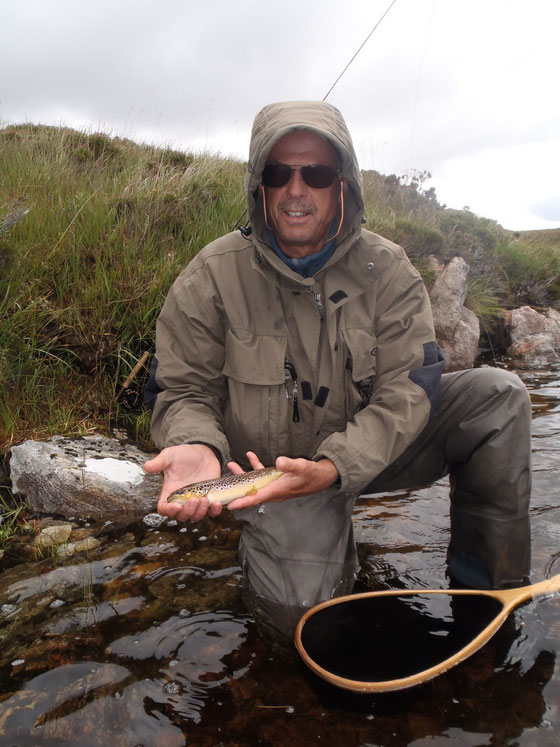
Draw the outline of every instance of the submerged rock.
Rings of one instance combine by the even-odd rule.
[[[75,550],[78,554],[78,552],[88,552],[96,550],[100,547],[100,541],[94,537],[90,536],[85,538],[74,543]]]
[[[43,513],[57,514],[68,518],[84,516],[114,518],[136,518],[154,510],[161,485],[162,479],[160,475],[147,475],[142,466],[150,456],[137,448],[113,439],[96,436],[73,438],[55,436],[45,442],[27,441],[11,449],[10,470],[13,493],[25,495],[32,510]]]

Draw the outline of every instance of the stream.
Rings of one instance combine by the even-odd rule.
[[[200,747],[229,747],[326,745],[350,747],[424,745],[557,745],[560,728],[560,593],[535,598],[514,610],[496,634],[478,653],[448,672],[420,686],[394,693],[359,695],[338,689],[316,678],[294,655],[275,650],[263,637],[241,601],[241,574],[236,555],[239,525],[229,516],[185,526],[150,515],[132,524],[75,522],[100,540],[100,548],[64,559],[51,556],[10,566],[0,572],[0,747],[51,745],[171,747],[190,744]],[[365,497],[357,503],[354,518],[362,569],[359,583],[365,588],[446,589],[445,558],[449,535],[448,480],[442,480],[426,489]],[[529,389],[533,406],[532,580],[536,582],[560,572],[560,371],[517,371]]]

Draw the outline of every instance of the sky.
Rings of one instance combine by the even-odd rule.
[[[25,122],[61,125],[178,149],[214,152],[246,160],[253,117],[261,107],[274,101],[322,99],[385,12],[391,8],[326,99],[341,110],[351,131],[361,167],[400,176],[428,170],[439,201],[451,208],[468,208],[513,230],[560,227],[560,98],[558,94],[560,6],[558,0],[395,0],[332,0],[19,0],[0,0],[0,126]]]

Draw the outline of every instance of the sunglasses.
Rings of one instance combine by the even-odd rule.
[[[302,178],[306,185],[314,189],[324,189],[330,187],[336,178],[340,176],[340,172],[322,164],[293,167],[289,165],[280,163],[266,164],[261,175],[262,184],[267,187],[278,188],[285,186],[290,180],[293,171],[300,171]]]

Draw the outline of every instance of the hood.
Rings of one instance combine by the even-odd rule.
[[[362,179],[350,134],[340,111],[330,104],[319,101],[296,101],[270,104],[262,109],[255,118],[252,131],[245,187],[249,221],[255,238],[263,245],[268,245],[261,199],[259,195],[259,188],[262,171],[272,148],[279,139],[292,131],[301,129],[313,131],[330,142],[340,156],[342,167],[342,173],[348,188],[345,194],[344,223],[338,238],[338,245],[342,246],[348,238],[361,228],[363,209]]]

